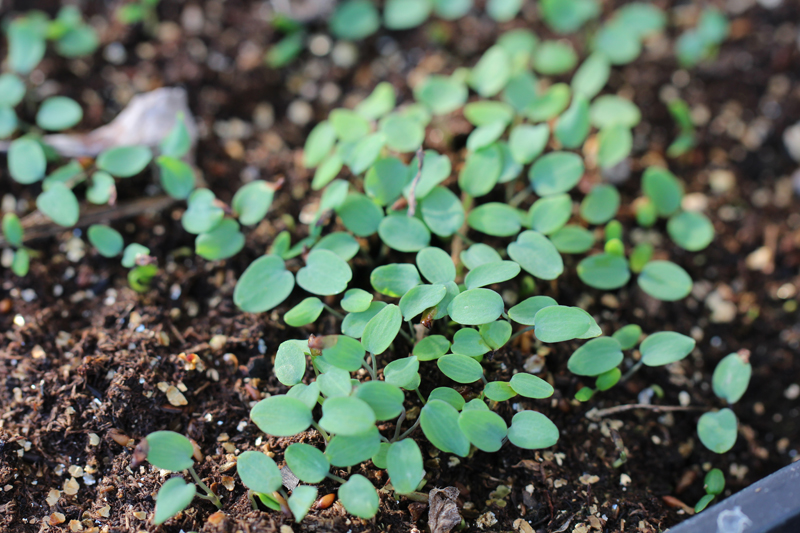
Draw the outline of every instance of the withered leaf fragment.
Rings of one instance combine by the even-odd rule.
[[[451,486],[443,489],[432,489],[429,494],[429,525],[432,533],[448,533],[455,527],[460,524],[462,519],[459,513],[456,502],[459,492],[457,488]]]

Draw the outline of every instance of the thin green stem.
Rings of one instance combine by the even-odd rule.
[[[371,379],[376,382],[376,374],[374,370],[365,362],[367,361],[362,361],[362,367],[366,369],[370,375]]]
[[[456,234],[457,235],[466,243],[471,246],[472,245],[474,244],[474,241],[465,236],[464,234],[459,231],[457,231]]]
[[[406,416],[406,411],[404,407],[397,421],[396,425],[396,429],[393,437],[392,442],[396,441],[399,435],[400,435],[402,424],[405,420]]]
[[[516,207],[526,199],[531,193],[530,187],[526,187],[526,188],[514,195],[507,203],[510,207]]]
[[[414,390],[421,401],[424,406],[427,403],[425,398],[423,396],[419,390],[419,388],[418,388]]]
[[[409,343],[413,345],[414,343],[414,341],[412,337],[405,331],[401,328],[399,331],[399,332]]]
[[[396,439],[398,441],[403,439],[410,435],[415,429],[419,426],[421,418],[419,417],[418,417],[414,424],[405,432]]]
[[[522,329],[515,333],[510,337],[508,342],[512,341],[516,338],[525,333],[534,329],[534,326],[529,326],[527,327]]]
[[[377,357],[374,353],[370,352],[371,367],[372,371],[372,376],[373,380],[377,380],[377,373],[378,375],[377,366]]]
[[[248,497],[250,501],[252,509],[255,511],[258,511],[258,506],[253,493],[251,490],[248,490]]]
[[[643,365],[643,359],[641,359],[627,372],[621,377],[618,383],[623,383],[632,377]]]
[[[345,318],[342,314],[332,308],[328,305],[323,302],[323,306],[326,310],[339,319],[342,320]]]
[[[206,496],[198,494],[199,497],[206,499],[212,502],[216,507],[220,509],[222,508],[222,504],[218,497],[211,490],[199,477],[193,467],[189,467],[189,471],[196,484],[206,493]]]
[[[486,377],[482,373],[481,378],[483,382],[485,386],[486,385],[488,384],[488,381]]]
[[[340,483],[346,483],[346,480],[329,472],[326,475],[326,477],[332,480],[336,481]]]
[[[312,421],[311,425],[322,435],[324,440],[326,444],[330,441],[330,437],[326,431],[317,423]]]

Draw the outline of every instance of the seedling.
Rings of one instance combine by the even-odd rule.
[[[704,487],[706,494],[697,503],[694,509],[696,513],[703,511],[712,501],[724,491],[725,483],[724,475],[722,471],[716,468],[714,468],[707,473],[704,480]]]
[[[150,434],[137,445],[131,465],[135,469],[145,460],[158,468],[175,472],[188,470],[195,483],[186,483],[183,477],[178,476],[168,479],[159,490],[156,499],[156,504],[154,520],[155,525],[162,524],[188,507],[195,496],[210,501],[218,508],[222,508],[222,504],[219,498],[199,477],[193,467],[194,445],[186,437],[171,431],[158,431]],[[198,486],[203,493],[197,493]]]

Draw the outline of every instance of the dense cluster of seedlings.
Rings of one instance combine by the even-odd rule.
[[[646,40],[666,26],[665,14],[648,3],[628,4],[594,27],[583,62],[567,40],[542,40],[525,28],[505,32],[472,67],[429,76],[413,88],[414,101],[398,105],[394,86],[382,82],[355,109],[335,109],[308,134],[303,163],[314,172],[311,189],[322,192],[314,212],[307,212],[308,235],[293,244],[290,232],[278,234],[267,253],[252,263],[238,280],[233,297],[240,310],[262,314],[282,304],[298,287],[309,295],[282,316],[287,325],[300,329],[331,313],[341,332],[286,341],[278,347],[273,370],[287,393],[268,397],[252,407],[251,418],[265,434],[289,437],[313,427],[324,438],[324,451],[303,443],[289,445],[282,459],[302,484],[287,494],[275,460],[260,452],[245,452],[238,459],[240,479],[266,507],[289,510],[300,522],[318,496],[314,484],[328,477],[342,483],[337,495],[349,513],[367,519],[377,514],[379,499],[374,485],[361,475],[340,479],[329,471],[369,461],[388,472],[395,494],[415,494],[425,482],[422,452],[411,436],[417,428],[438,450],[464,457],[476,449],[495,453],[507,442],[528,450],[555,445],[559,429],[531,406],[554,393],[551,383],[526,372],[516,372],[508,382],[487,378],[482,358],[530,330],[542,344],[586,340],[568,359],[568,370],[595,382],[577,391],[580,402],[623,381],[642,366],[661,366],[681,361],[695,348],[695,340],[672,330],[645,335],[632,323],[607,336],[588,312],[541,294],[538,284],[556,281],[565,269],[564,255],[582,256],[575,270],[582,283],[606,292],[628,286],[633,276],[640,290],[658,300],[677,301],[689,295],[693,283],[688,273],[645,239],[632,242],[617,219],[622,200],[612,178],[628,173],[634,128],[641,120],[640,110],[629,99],[603,92],[613,67],[634,61]],[[96,157],[60,162],[48,175],[47,168],[58,159],[40,132],[68,129],[82,120],[81,106],[67,97],[51,97],[40,103],[34,122],[9,143],[8,164],[10,176],[22,184],[42,183],[36,207],[57,224],[70,228],[79,218],[78,188],[92,204],[114,203],[116,180],[130,178],[153,166],[166,193],[187,203],[181,225],[196,237],[196,254],[213,261],[238,254],[246,242],[241,227],[258,224],[266,215],[278,185],[256,180],[238,190],[229,209],[208,189],[196,187],[193,168],[182,159],[190,149],[190,136],[182,116],[158,147],[124,146],[105,150]],[[28,96],[23,78],[41,60],[47,38],[55,41],[58,52],[68,56],[92,52],[97,40],[73,10],[65,9],[54,22],[33,13],[8,25],[10,72],[0,76],[0,137],[12,137],[19,128],[14,108]],[[677,246],[689,251],[701,251],[713,240],[714,228],[705,214],[682,209],[683,184],[664,164],[647,167],[641,174],[641,195],[626,209],[643,229],[665,222],[666,232]],[[192,443],[177,433],[160,431],[149,435],[136,453],[160,469],[191,472],[202,493],[179,477],[168,480],[158,493],[155,522],[160,524],[188,506],[196,494],[222,505],[192,470]],[[158,270],[145,245],[130,243],[108,225],[93,225],[86,235],[103,257],[121,256],[132,286],[143,291]],[[383,23],[392,30],[420,25],[432,12],[443,19],[460,17],[472,8],[471,0],[387,1]],[[447,132],[443,116],[459,112],[473,125],[454,187],[452,158],[423,147],[429,125]],[[708,11],[696,29],[678,39],[677,55],[688,66],[712,54],[728,31],[724,16]],[[340,38],[361,39],[377,31],[381,18],[371,1],[351,0],[341,4],[331,19],[331,31]],[[574,32],[600,14],[595,0],[540,1],[543,20],[557,33]],[[751,372],[746,356],[731,354],[718,365],[713,377],[714,394],[731,405],[744,394]],[[727,408],[703,414],[698,423],[699,439],[715,453],[727,452],[736,441],[737,419]],[[17,248],[10,266],[20,276],[29,270],[19,219],[11,212],[2,219],[6,240]],[[694,129],[680,100],[671,109],[682,128],[669,153],[675,156],[694,144]],[[487,11],[496,21],[513,18],[522,2],[487,2]],[[360,255],[371,268],[368,287],[351,287],[353,258]],[[706,479],[707,495],[697,505],[702,510],[722,489],[721,472],[713,470]],[[443,386],[421,389],[421,365],[437,365]],[[511,425],[495,412],[498,403],[516,399]],[[134,15],[145,18],[153,2],[142,2]],[[475,386],[467,399],[451,383]]]

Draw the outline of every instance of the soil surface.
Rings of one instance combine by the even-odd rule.
[[[462,20],[372,38],[357,47],[338,45],[320,57],[308,52],[280,72],[263,66],[263,52],[280,37],[269,27],[270,2],[161,0],[155,33],[110,22],[107,2],[87,2],[105,46],[91,59],[66,61],[50,54],[40,67],[40,93],[71,95],[87,109],[81,128],[92,129],[112,119],[133,94],[162,86],[184,85],[202,131],[196,159],[207,185],[227,202],[242,181],[286,179],[266,220],[248,233],[246,250],[229,261],[207,262],[194,255],[192,238],[180,228],[181,206],[113,222],[129,242],[146,242],[162,267],[149,293],[133,293],[117,260],[104,259],[80,239],[80,229],[28,244],[40,252],[24,279],[0,269],[0,528],[9,532],[68,531],[247,531],[424,531],[428,520],[425,506],[381,491],[381,511],[371,522],[349,517],[338,502],[296,524],[279,513],[253,509],[235,473],[235,456],[246,449],[269,451],[281,465],[284,448],[297,439],[265,438],[249,420],[249,409],[261,397],[286,391],[272,375],[271,362],[278,345],[286,339],[339,331],[334,318],[298,332],[286,327],[279,317],[303,297],[296,293],[278,309],[262,315],[242,314],[231,302],[236,279],[282,229],[304,238],[305,226],[292,223],[318,195],[309,193],[310,173],[300,165],[304,135],[335,106],[351,106],[384,79],[397,85],[400,103],[410,97],[409,86],[426,73],[472,64],[502,30],[521,25],[550,36],[527,6],[519,20],[498,26],[478,10]],[[782,131],[800,118],[800,5],[788,0],[773,11],[743,0],[731,3],[732,33],[713,62],[681,71],[670,53],[673,38],[697,17],[696,6],[661,1],[674,23],[665,37],[650,43],[636,63],[614,70],[609,90],[632,97],[643,111],[643,121],[636,129],[631,178],[621,186],[625,206],[638,195],[640,169],[663,156],[677,132],[663,101],[679,95],[689,103],[698,126],[699,146],[668,165],[686,183],[690,201],[704,204],[718,234],[710,247],[699,253],[682,252],[665,237],[658,250],[687,269],[696,283],[691,297],[677,303],[654,302],[633,284],[609,296],[587,288],[577,279],[572,258],[558,283],[538,288],[564,305],[580,305],[590,311],[607,334],[628,323],[639,323],[646,332],[673,330],[694,336],[698,348],[681,364],[640,371],[629,381],[580,405],[571,398],[584,383],[565,369],[575,344],[542,345],[527,335],[492,355],[485,369],[495,379],[509,379],[514,369],[542,367],[538,374],[556,386],[552,400],[519,402],[546,414],[562,430],[559,444],[541,453],[506,447],[496,455],[478,452],[464,460],[439,452],[420,438],[428,472],[426,488],[455,486],[467,531],[578,532],[605,531],[659,532],[682,520],[703,493],[703,475],[711,466],[724,469],[727,496],[796,459],[800,440],[800,330],[797,307],[800,284],[800,205],[790,177],[797,167],[783,146]],[[146,464],[131,470],[133,445],[151,431],[176,430],[195,440],[201,456],[196,470],[223,499],[222,513],[201,499],[163,526],[152,526],[155,493],[168,475]],[[722,406],[710,390],[711,374],[719,359],[739,349],[749,351],[754,370],[750,388],[734,409],[741,423],[737,445],[725,455],[712,454],[700,444],[694,427],[702,411]],[[456,112],[429,127],[427,144],[461,162],[466,121]],[[633,409],[590,420],[588,411],[641,402],[652,384],[665,394],[652,403],[689,408],[672,412]],[[119,199],[161,194],[144,175],[122,185]],[[1,177],[2,191],[32,204],[35,192]],[[352,469],[383,487],[386,477],[368,462]],[[423,365],[423,393],[441,384],[441,375]],[[56,10],[55,2],[17,2],[11,8]],[[177,387],[188,403],[175,408],[166,398]],[[623,209],[619,219],[633,232],[633,214]],[[321,483],[320,494],[336,493],[334,484]],[[497,411],[510,421],[512,401]],[[312,35],[325,29],[320,21],[311,20]],[[298,438],[319,441],[313,430]],[[614,467],[623,449],[628,461]]]

